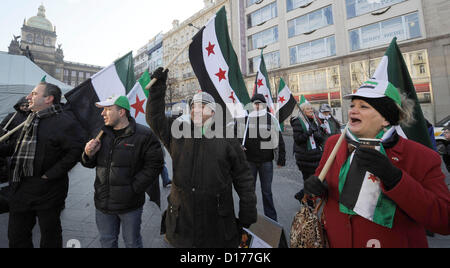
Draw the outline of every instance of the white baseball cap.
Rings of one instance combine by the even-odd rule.
[[[401,106],[401,96],[398,89],[392,84],[388,81],[372,79],[363,83],[356,93],[344,96],[345,99],[351,99],[354,97],[358,97],[371,98],[371,99],[387,97],[391,99],[396,103]]]
[[[97,102],[96,105],[96,107],[100,108],[109,107],[115,105],[127,110],[130,111],[131,108],[130,105],[128,98],[124,96],[114,95],[113,95],[106,100],[101,102]]]

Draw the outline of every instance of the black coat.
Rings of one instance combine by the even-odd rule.
[[[123,214],[138,209],[144,205],[145,201],[145,190],[151,185],[156,184],[157,194],[159,199],[159,175],[162,171],[164,160],[161,146],[157,138],[149,128],[136,123],[134,119],[130,119],[130,124],[125,131],[120,137],[116,137],[111,127],[103,127],[104,134],[102,138],[100,151],[91,160],[84,152],[82,158],[82,165],[88,168],[96,168],[96,177],[94,186],[95,190],[95,204],[96,208],[104,213],[111,214]]]
[[[164,115],[165,104],[164,100],[166,85],[157,82],[150,90],[150,95],[147,107],[147,121],[171,154],[173,162],[173,182],[171,192],[168,198],[168,209],[164,212],[161,230],[173,246],[184,248],[229,248],[238,247],[240,240],[240,225],[249,226],[257,220],[255,184],[243,151],[237,139],[217,138],[201,138],[178,137],[172,136],[171,129],[172,124]],[[236,219],[233,198],[233,186],[240,198],[239,209],[239,223]],[[181,127],[192,135],[193,128],[190,118]]]
[[[8,114],[3,120],[0,124],[0,133],[1,135],[4,131],[5,126],[7,125],[9,121],[13,118],[11,122],[6,128],[7,132],[12,130],[18,126],[26,120],[29,114],[29,112],[24,112],[20,110],[20,106],[24,103],[28,103],[28,101],[24,97],[19,100],[14,106],[14,108],[16,112]],[[19,136],[20,136],[20,131],[16,131],[7,141],[14,144]]]
[[[291,125],[293,129],[294,135],[294,150],[296,161],[298,167],[305,177],[314,174],[316,169],[318,166],[322,156],[324,144],[326,139],[325,133],[321,129],[314,121],[313,119],[308,119],[309,121],[310,129],[313,133],[317,148],[312,150],[308,150],[307,142],[310,136],[304,131],[301,123],[299,117],[291,118]]]
[[[250,118],[249,127],[246,136],[246,141],[244,145],[247,159],[249,162],[258,163],[272,162],[274,159],[274,151],[278,148],[278,155],[277,164],[280,166],[285,166],[286,162],[286,158],[285,145],[283,137],[281,131],[278,131],[278,144],[277,148],[271,149],[262,149],[262,143],[266,143],[271,141],[271,137],[267,138],[262,138],[260,131],[264,127],[269,133],[271,130],[271,122],[276,123],[271,120],[271,116],[268,112],[263,116]],[[250,138],[250,134],[257,134],[257,136]]]
[[[82,151],[84,147],[84,139],[83,132],[78,123],[74,121],[70,115],[65,112],[40,120],[38,127],[36,155],[34,161],[34,176],[22,178],[20,183],[12,194],[10,201],[10,210],[17,212],[29,210],[42,210],[63,207],[68,191],[68,172],[79,162]],[[16,146],[12,144],[9,144],[0,146],[0,155],[5,156],[12,156]],[[46,175],[49,179],[42,179],[42,175]]]

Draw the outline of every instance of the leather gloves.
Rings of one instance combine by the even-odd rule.
[[[309,195],[320,196],[324,196],[327,192],[328,189],[327,188],[326,184],[322,183],[318,177],[316,176],[310,176],[304,183],[304,190],[305,194]]]
[[[373,149],[359,147],[355,153],[355,157],[361,167],[368,170],[369,172],[373,174],[381,180],[386,190],[389,191],[393,189],[399,183],[401,179],[403,174],[401,170],[394,166],[387,157],[378,151]]]

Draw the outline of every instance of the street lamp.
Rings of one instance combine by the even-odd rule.
[[[191,23],[190,23],[187,25],[195,28],[200,31],[201,29],[197,27]]]

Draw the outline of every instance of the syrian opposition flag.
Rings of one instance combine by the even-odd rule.
[[[306,119],[306,115],[304,115],[302,110],[300,109],[298,120],[299,120],[302,126],[302,128],[305,133],[309,131],[310,127],[310,125],[309,120]],[[317,144],[314,138],[314,135],[310,135],[307,141],[307,150],[313,150],[317,149]],[[305,95],[301,95],[299,106],[303,105],[301,104],[309,103],[309,101],[303,96]]]
[[[284,122],[293,112],[297,103],[289,88],[287,86],[282,78],[280,78],[279,93],[278,92],[277,105],[277,113],[279,120],[279,122]]]
[[[379,178],[367,171],[359,165],[358,161],[354,159],[355,151],[353,151],[348,159],[341,169],[339,180],[339,194],[340,212],[350,215],[359,215],[375,223],[392,229],[397,206],[393,201],[383,194],[381,186],[381,182]],[[396,129],[392,126],[388,131],[380,133],[376,138],[382,141],[388,140],[395,133]],[[358,138],[348,129],[346,136],[350,139],[351,143],[359,143]],[[386,156],[386,152],[381,142],[380,146],[374,148]]]
[[[227,19],[225,7],[223,7],[194,37],[189,49],[189,55],[191,64],[203,91],[212,95],[217,103],[222,105],[223,108],[227,107],[229,111],[234,118],[246,117],[247,113],[244,109],[244,105],[248,104],[250,100],[240,68],[237,56],[232,46],[228,31]]]
[[[105,125],[101,114],[102,110],[96,107],[94,103],[103,101],[114,95],[117,96],[126,96],[134,86],[136,82],[134,74],[134,66],[132,52],[117,60],[111,65],[105,68],[66,94],[65,95],[67,102],[65,109],[71,110],[83,128],[93,137],[97,135],[100,129]]]
[[[256,78],[255,82],[253,95],[260,94],[262,94],[265,98],[269,109],[272,114],[275,112],[275,109],[270,86],[270,82],[263,55],[263,51],[261,51],[261,59]]]
[[[426,124],[426,121],[419,102],[417,96],[415,88],[404,59],[400,50],[397,44],[397,38],[394,38],[391,43],[386,53],[376,71],[374,75],[374,79],[388,81],[391,83],[410,99],[415,101],[414,116],[415,122],[408,127],[402,126],[403,131],[408,139],[410,139],[420,143],[430,148],[433,148]]]
[[[135,118],[136,122],[143,125],[148,126],[146,119],[146,107],[149,94],[149,91],[144,88],[150,83],[151,79],[150,75],[147,70],[141,77],[130,92],[129,92],[127,96],[131,107],[130,111],[131,115]]]

